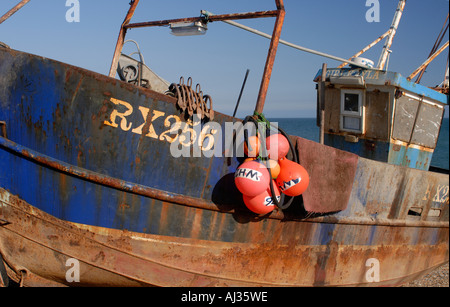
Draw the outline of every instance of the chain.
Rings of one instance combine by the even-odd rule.
[[[193,78],[189,77],[186,84],[184,82],[184,78],[181,76],[179,84],[171,84],[169,90],[174,96],[178,100],[177,103],[178,107],[184,112],[188,111],[189,116],[193,116],[193,114],[197,114],[201,119],[207,118],[212,121],[214,118],[213,102],[211,97],[208,95],[204,95],[199,84],[197,84],[194,91],[192,84],[192,79]],[[209,108],[207,107],[209,102]]]

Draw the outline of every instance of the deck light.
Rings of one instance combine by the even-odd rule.
[[[172,31],[171,33],[176,36],[185,36],[202,35],[206,34],[206,33],[208,29],[206,24],[200,21],[196,22],[192,22],[194,23],[185,22],[175,23],[170,24],[170,27]]]

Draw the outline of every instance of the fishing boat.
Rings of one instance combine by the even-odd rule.
[[[253,119],[261,117],[285,14],[283,0],[276,0],[276,10],[222,15],[203,14],[199,17],[132,24],[131,20],[140,0],[133,0],[120,30],[109,76],[1,46],[0,55],[0,285],[15,283],[24,286],[150,286],[171,287],[228,286],[394,286],[413,280],[447,262],[449,254],[449,174],[430,170],[430,162],[439,134],[444,108],[449,103],[446,95],[412,82],[398,74],[367,66],[367,62],[349,59],[350,67],[320,70],[315,80],[318,84],[318,120],[323,136],[320,143],[289,135],[292,148],[289,155],[295,156],[310,176],[308,189],[300,196],[289,199],[290,206],[281,205],[269,214],[259,215],[247,209],[233,179],[242,161],[231,155],[208,155],[211,150],[226,139],[217,132],[229,123],[241,123],[240,119],[213,111],[212,98],[193,86],[190,78],[170,85],[142,62],[121,54],[127,30],[145,26],[172,25],[175,34],[183,35],[187,31],[203,32],[208,21],[266,17],[275,17],[276,21]],[[173,156],[173,149],[188,148],[186,155]],[[118,69],[121,80],[114,78]],[[190,120],[194,114],[201,120]],[[29,0],[20,2],[16,10]]]

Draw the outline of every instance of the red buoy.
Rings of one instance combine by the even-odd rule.
[[[243,199],[246,206],[249,210],[257,214],[267,214],[273,211],[277,207],[273,201],[271,192],[269,187],[266,191],[256,196],[252,197],[244,195]],[[278,201],[280,201],[281,197],[278,187],[274,184],[274,191]]]
[[[256,196],[264,192],[269,186],[270,181],[270,176],[268,171],[266,167],[260,163],[256,161],[249,161],[244,163],[235,171],[235,182],[236,186],[241,193],[248,196]]]
[[[289,196],[299,196],[305,192],[309,185],[309,175],[304,167],[299,164],[284,158],[279,161],[280,167],[281,169],[277,179],[277,184],[281,192]]]
[[[266,138],[266,145],[268,156],[271,159],[276,160],[280,159],[285,158],[288,153],[290,149],[289,141],[288,141],[286,137],[281,134],[273,134]]]

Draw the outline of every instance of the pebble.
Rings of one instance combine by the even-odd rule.
[[[402,287],[449,287],[449,263],[443,265],[421,278],[404,285]]]

